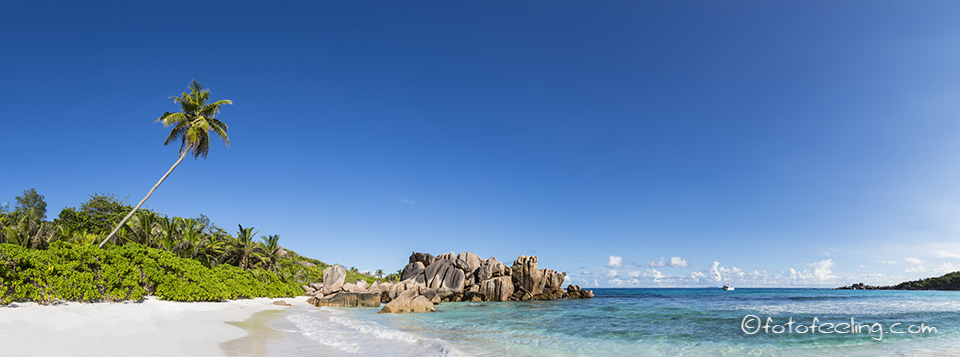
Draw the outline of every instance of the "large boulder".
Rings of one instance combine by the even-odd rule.
[[[514,286],[510,276],[504,276],[486,280],[479,283],[479,290],[474,294],[480,294],[481,298],[490,301],[508,301],[515,292]]]
[[[534,297],[539,300],[555,300],[563,298],[565,292],[562,287],[563,282],[565,281],[566,275],[565,273],[561,273],[550,269],[543,269],[543,287],[542,292]]]
[[[484,261],[476,254],[469,252],[463,252],[456,256],[460,260],[465,262],[470,269],[464,273],[471,274],[479,268]]]
[[[594,295],[592,290],[582,290],[578,285],[574,285],[570,284],[572,285],[568,285],[564,298],[571,299],[575,299],[592,298]]]
[[[323,271],[323,294],[328,295],[340,291],[344,283],[346,276],[346,271],[338,265],[329,267]]]
[[[441,298],[445,298],[455,294],[462,293],[464,288],[465,273],[459,269],[452,263],[448,260],[438,260],[425,269],[426,286],[437,291]]]
[[[419,261],[415,261],[417,262],[412,262],[406,265],[401,272],[401,281],[411,278],[423,273],[425,269],[425,265]]]
[[[334,294],[325,296],[321,298],[314,297],[306,301],[318,307],[324,306],[335,307],[380,307],[380,295],[373,293],[360,293],[340,292]]]
[[[382,293],[384,301],[389,301],[394,299],[399,296],[402,292],[413,289],[415,290],[419,288],[426,288],[426,284],[422,280],[423,275],[420,275],[420,280],[411,278],[391,285],[389,288]]]
[[[379,313],[412,313],[435,312],[436,310],[435,305],[425,297],[419,294],[414,290],[407,290],[385,305]]]
[[[360,287],[353,283],[347,283],[342,286],[341,291],[345,292],[354,293],[358,293],[365,292]]]
[[[458,269],[462,270],[466,276],[472,274],[475,269],[470,266],[466,261],[459,258],[459,255],[453,252],[437,255],[437,261],[441,260],[445,260],[451,262]]]
[[[538,258],[535,256],[520,256],[515,261],[511,268],[512,272],[512,280],[516,290],[514,297],[520,300],[529,300],[542,293],[544,285],[544,272],[537,268]]]
[[[512,270],[504,264],[498,261],[495,257],[492,257],[482,263],[475,273],[476,281],[480,282],[496,277],[512,275]]]
[[[413,252],[410,257],[409,260],[410,263],[419,262],[423,263],[424,267],[431,265],[432,263],[436,261],[436,257],[428,253]]]

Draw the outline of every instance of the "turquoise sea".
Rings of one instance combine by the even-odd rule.
[[[343,354],[371,355],[502,356],[635,356],[786,355],[793,356],[960,355],[960,292],[936,291],[881,291],[790,289],[738,289],[730,292],[717,289],[594,289],[594,299],[530,302],[446,303],[439,305],[436,313],[399,315],[377,314],[377,309],[323,308],[302,307],[288,312],[280,329],[301,336],[300,343],[323,345]]]

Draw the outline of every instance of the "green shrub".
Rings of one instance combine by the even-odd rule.
[[[84,302],[138,300],[149,294],[154,294],[163,300],[186,301],[218,301],[244,298],[294,296],[301,292],[296,283],[284,281],[274,273],[258,269],[247,271],[226,264],[210,268],[196,260],[180,258],[168,252],[135,244],[100,249],[91,245],[76,245],[60,241],[52,243],[47,250],[29,249],[9,244],[0,244],[0,303],[5,304],[16,301],[29,301],[48,303],[59,300]]]

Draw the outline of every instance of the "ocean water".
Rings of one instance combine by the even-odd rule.
[[[320,308],[305,307],[286,314],[287,332],[298,334],[308,343],[317,343],[346,355],[480,356],[677,356],[745,355],[834,356],[917,355],[947,356],[960,355],[960,292],[934,291],[877,291],[790,289],[739,289],[732,291],[713,289],[595,289],[594,299],[527,302],[446,303],[439,305],[436,313],[398,315],[377,313],[378,309]]]

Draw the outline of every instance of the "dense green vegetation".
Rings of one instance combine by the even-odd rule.
[[[302,292],[295,282],[285,280],[272,272],[260,269],[244,270],[232,265],[205,266],[196,260],[180,258],[172,253],[134,243],[102,249],[90,244],[81,245],[59,241],[53,243],[46,249],[31,249],[10,244],[0,244],[0,302],[7,304],[14,301],[34,301],[46,304],[60,300],[93,302],[104,301],[138,300],[148,294],[154,294],[162,299],[178,301],[217,301],[242,298],[293,296]]]
[[[137,300],[151,293],[163,299],[181,301],[215,301],[238,298],[292,296],[302,293],[301,285],[322,281],[322,272],[329,264],[302,256],[280,246],[280,235],[263,235],[256,239],[258,232],[252,227],[239,226],[235,235],[215,225],[204,215],[195,218],[171,217],[146,209],[138,211],[116,233],[117,238],[100,250],[96,245],[131,208],[115,195],[95,194],[80,206],[64,208],[52,222],[41,219],[35,207],[47,205],[24,205],[18,197],[16,208],[0,213],[0,302],[29,301],[48,303],[59,300],[76,301],[102,301]],[[376,278],[362,274],[351,268],[347,274],[347,282],[355,282],[361,279],[371,283]],[[37,193],[32,189],[24,192],[25,196]]]
[[[894,289],[913,290],[960,290],[960,271],[950,273],[940,276],[905,282],[893,286]]]

